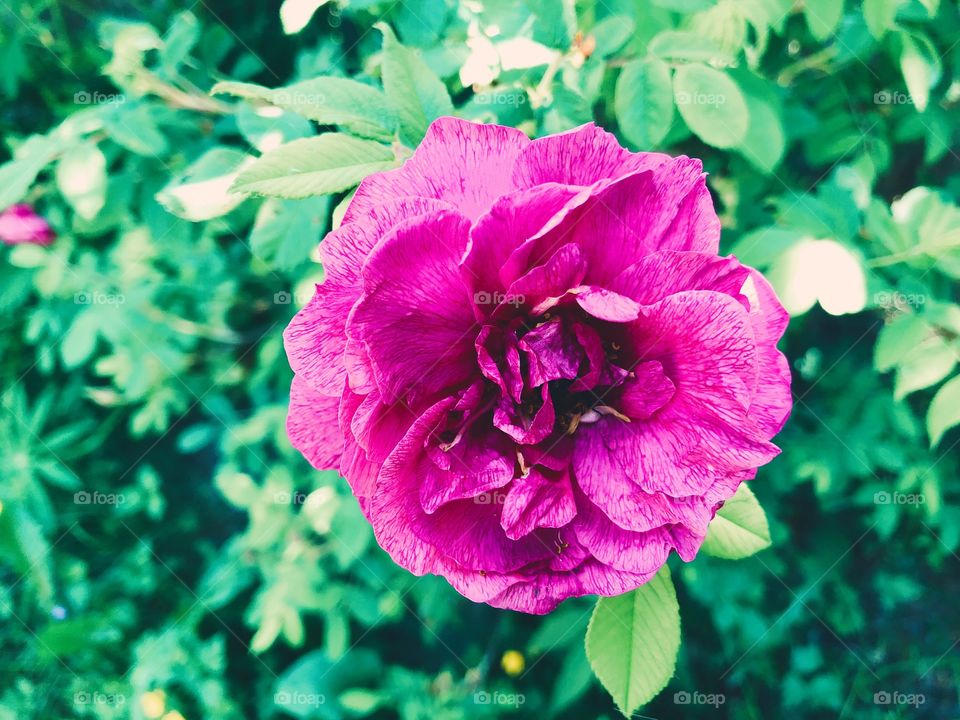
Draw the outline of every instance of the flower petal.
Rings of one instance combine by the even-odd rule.
[[[370,175],[361,182],[344,218],[345,223],[365,216],[380,204],[398,197],[410,196],[440,200],[472,220],[484,214],[497,198],[515,189],[512,177],[512,170],[520,151],[530,142],[524,134],[512,128],[496,125],[475,123],[451,117],[440,117],[431,124],[422,142],[413,155],[398,169]]]
[[[303,454],[314,467],[321,470],[338,468],[344,441],[338,425],[338,415],[339,399],[319,393],[299,376],[295,375],[291,385],[291,394],[286,425],[287,433],[292,445]]]
[[[476,369],[473,332],[477,330],[467,292],[460,278],[458,262],[467,243],[468,225],[458,213],[443,212],[434,216],[423,216],[403,222],[374,250],[363,269],[364,294],[351,317],[349,333],[361,341],[369,359],[377,386],[385,402],[390,403],[400,400],[412,405],[421,399],[468,383]]]

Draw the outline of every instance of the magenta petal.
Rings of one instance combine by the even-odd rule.
[[[471,243],[462,265],[463,278],[477,300],[478,308],[484,315],[492,312],[491,302],[483,300],[505,290],[514,278],[504,282],[501,276],[501,268],[516,249],[556,225],[585,196],[578,189],[555,185],[549,185],[507,195],[499,199],[488,212],[476,220],[471,232]]]
[[[536,139],[521,151],[514,172],[514,182],[519,187],[533,187],[548,183],[585,186],[640,170],[657,168],[669,161],[671,157],[658,153],[632,153],[621,147],[613,135],[591,123],[569,131]]]
[[[515,459],[511,454],[512,444],[500,434],[487,428],[475,425],[465,438],[449,449],[434,448],[429,457],[424,456],[418,465],[419,494],[422,508],[429,514],[435,513],[440,507],[454,500],[471,500],[477,496],[504,486],[512,480],[515,463]]]
[[[500,507],[494,503],[485,504],[474,500],[459,500],[445,504],[432,514],[425,513],[420,501],[418,470],[424,460],[424,443],[453,404],[450,398],[432,407],[417,420],[386,461],[377,483],[377,492],[371,501],[370,516],[378,542],[396,562],[417,574],[440,572],[445,561],[451,560],[465,569],[488,572],[511,572],[529,564],[549,557],[549,552],[535,536],[515,542],[506,538],[499,521]]]
[[[55,234],[46,219],[37,214],[29,204],[16,204],[0,212],[0,242],[13,245],[18,244],[34,244],[44,246],[49,245],[55,238]]]
[[[302,453],[315,468],[323,470],[337,468],[343,448],[344,440],[339,428],[338,421],[339,398],[323,395],[317,392],[299,376],[295,376],[291,386],[291,396],[286,425],[287,432],[293,446]]]
[[[509,332],[502,332],[494,326],[486,325],[480,331],[475,342],[478,363],[481,374],[498,385],[504,397],[512,399],[515,403],[520,403],[523,389],[523,382],[518,344],[515,335]]]
[[[416,218],[403,222],[374,250],[363,269],[364,293],[352,317],[349,332],[361,341],[369,358],[378,388],[386,403],[400,399],[412,405],[418,398],[467,384],[476,368],[472,334],[476,329],[471,304],[459,275],[458,262],[467,243],[468,226],[461,216],[454,213],[442,213],[435,216]]]
[[[744,267],[733,257],[719,257],[705,253],[667,250],[661,250],[641,258],[624,268],[611,282],[610,289],[627,296],[642,304],[652,304],[669,295],[688,290],[709,290],[734,296],[738,295],[749,273],[748,269]]]
[[[586,356],[575,335],[567,331],[559,319],[553,319],[539,325],[523,336],[519,343],[519,348],[526,353],[528,370],[528,384],[532,387],[537,387],[550,380],[563,379],[573,379],[577,377],[580,367]]]
[[[350,222],[369,213],[379,205],[398,197],[409,196],[440,200],[472,220],[484,213],[497,198],[515,189],[511,171],[520,152],[529,142],[524,134],[512,128],[474,123],[451,117],[442,117],[433,122],[415,153],[399,169],[370,175],[361,182],[344,218],[344,222]]]
[[[531,418],[523,408],[524,402],[519,406],[509,398],[503,398],[494,413],[493,424],[518,443],[526,445],[534,445],[546,439],[552,433],[555,423],[555,414],[552,400],[549,394],[549,389],[547,385],[542,385],[540,389],[540,406],[533,413]]]
[[[768,281],[755,271],[751,269],[749,277],[743,286],[742,292],[750,304],[750,318],[759,341],[758,356],[758,376],[755,394],[750,405],[750,413],[767,436],[771,437],[780,431],[790,414],[792,403],[790,367],[785,356],[776,348],[776,344],[784,332],[789,316],[780,303]]]
[[[656,486],[669,483],[671,478],[683,477],[690,470],[684,465],[688,449],[679,445],[659,447],[644,429],[612,418],[606,418],[595,424],[581,429],[575,442],[573,464],[578,486],[592,505],[600,509],[607,518],[621,528],[646,532],[665,525],[682,523],[705,532],[706,524],[712,517],[712,510],[696,497],[672,497],[657,491]],[[609,483],[609,477],[637,477],[636,482]],[[700,484],[705,489],[712,484],[714,475],[704,472]],[[647,479],[636,476],[642,472],[655,473],[654,477]]]
[[[585,286],[571,290],[577,302],[588,314],[598,319],[618,323],[629,322],[638,318],[640,311],[640,305],[629,297],[620,294],[603,288],[592,286]]]
[[[507,536],[515,540],[527,535],[537,528],[560,528],[570,522],[576,513],[576,506],[572,488],[568,474],[564,472],[546,474],[534,467],[525,477],[518,478],[512,483],[504,501],[501,517],[501,524]]]
[[[586,270],[579,248],[575,244],[571,243],[559,248],[545,264],[534,268],[513,282],[507,292],[507,296],[531,307],[539,305],[549,298],[559,298],[576,286],[583,280]]]
[[[646,420],[671,400],[676,391],[676,386],[665,374],[662,364],[656,361],[642,362],[636,366],[631,377],[623,382],[618,408],[623,414],[632,419]]]
[[[402,199],[386,203],[359,222],[342,226],[328,235],[320,245],[326,278],[323,284],[318,285],[311,301],[299,311],[284,332],[285,348],[292,368],[318,390],[326,394],[340,396],[347,373],[345,353],[349,347],[345,327],[351,309],[362,293],[361,270],[364,261],[381,237],[400,221],[443,207],[439,202],[417,199]],[[354,380],[351,385],[358,390],[366,384]]]

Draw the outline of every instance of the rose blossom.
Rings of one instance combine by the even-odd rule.
[[[55,234],[46,220],[35,213],[31,206],[26,204],[15,204],[0,213],[0,241],[6,244],[27,244],[48,245],[55,239]]]
[[[694,558],[717,509],[779,451],[769,441],[783,426],[791,406],[789,368],[776,346],[788,317],[763,276],[730,257],[718,257],[719,224],[698,159],[625,151],[611,135],[592,125],[532,141],[512,128],[441,118],[434,122],[416,153],[399,169],[371,175],[360,184],[341,225],[320,244],[326,279],[284,332],[287,355],[295,372],[287,427],[291,441],[317,469],[336,468],[349,482],[380,544],[395,561],[415,574],[438,573],[469,599],[531,613],[546,613],[569,596],[621,594],[647,582],[675,549],[686,562]]]

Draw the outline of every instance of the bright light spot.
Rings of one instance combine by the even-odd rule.
[[[140,699],[141,707],[145,716],[152,719],[161,717],[166,709],[166,698],[164,690],[155,690],[143,694]]]
[[[508,650],[503,655],[501,659],[501,665],[505,673],[511,677],[515,677],[521,674],[525,668],[525,659],[522,653],[516,650]]]
[[[867,299],[866,279],[859,258],[837,241],[808,239],[800,242],[788,249],[774,264],[769,273],[769,279],[774,286],[784,306],[791,315],[799,315],[809,311],[817,301],[828,314],[837,315],[860,312],[865,306]]]
[[[285,0],[281,6],[279,13],[284,32],[289,35],[298,33],[305,28],[316,11],[329,0]]]

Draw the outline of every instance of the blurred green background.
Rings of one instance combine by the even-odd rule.
[[[724,228],[724,249],[767,272],[794,318],[783,344],[794,373],[795,412],[777,441],[784,452],[751,483],[770,520],[774,547],[739,563],[705,557],[673,567],[684,625],[678,675],[643,717],[957,718],[960,674],[960,451],[960,297],[960,168],[956,152],[960,101],[960,10],[948,0],[433,0],[253,3],[10,1],[0,3],[0,208],[28,202],[58,235],[51,245],[0,245],[0,718],[370,718],[618,717],[613,704],[591,675],[582,646],[592,599],[570,600],[549,617],[529,617],[469,603],[436,577],[411,577],[378,549],[343,479],[314,471],[289,445],[283,428],[290,379],[280,333],[322,275],[314,247],[343,212],[343,191],[298,200],[249,198],[227,191],[238,170],[260,153],[324,129],[268,94],[209,95],[215,81],[246,81],[273,88],[326,75],[379,85],[383,21],[446,84],[456,114],[546,135],[596,119],[629,147],[702,157]]]

